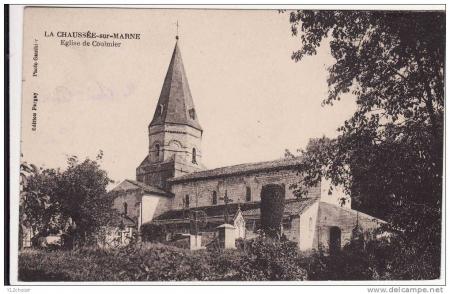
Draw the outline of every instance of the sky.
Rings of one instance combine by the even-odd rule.
[[[273,10],[115,9],[66,9],[26,8],[25,12],[23,68],[22,132],[21,151],[25,161],[51,168],[64,167],[68,155],[75,155],[82,159],[88,157],[94,159],[100,149],[104,154],[101,165],[115,182],[135,178],[135,169],[145,157],[148,149],[148,125],[152,118],[175,43],[176,23],[179,22],[179,45],[198,117],[204,131],[202,145],[203,164],[208,168],[283,158],[285,149],[295,150],[305,147],[310,138],[337,135],[336,129],[355,111],[354,100],[350,97],[332,106],[321,107],[321,102],[327,95],[327,68],[334,63],[327,42],[320,47],[317,54],[296,63],[291,58],[291,53],[301,47],[300,39],[291,35],[288,13],[281,14]],[[74,32],[140,33],[140,40],[121,40],[121,47],[63,46],[61,40],[83,41],[84,39],[45,37],[45,32]],[[38,77],[32,77],[34,43],[38,43]],[[32,109],[33,92],[38,92],[37,110]],[[31,129],[33,112],[37,115],[36,132]]]

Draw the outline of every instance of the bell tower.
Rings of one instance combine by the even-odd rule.
[[[177,39],[154,114],[152,119],[148,127],[149,143],[148,154],[142,163],[137,168],[136,173],[137,181],[162,188],[167,188],[167,179],[203,169],[201,162],[202,155],[201,148],[201,141],[203,131],[199,123],[198,116],[194,105],[184,67],[178,43],[178,35]]]

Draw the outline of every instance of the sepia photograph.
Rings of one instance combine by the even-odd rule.
[[[22,285],[37,283],[136,282],[255,283],[263,282],[344,283],[388,284],[393,281],[443,283],[445,277],[444,212],[444,77],[446,41],[446,5],[393,7],[258,7],[76,7],[26,6],[23,10],[20,119],[20,164],[17,168],[18,187],[10,192],[12,221],[10,225],[12,277]],[[429,289],[428,293],[443,293],[441,288]]]

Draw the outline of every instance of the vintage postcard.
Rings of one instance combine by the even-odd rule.
[[[324,9],[320,7],[139,7],[28,7],[23,12],[22,90],[20,138],[20,191],[14,196],[16,223],[17,269],[12,274],[19,284],[66,282],[75,283],[146,282],[245,283],[335,284],[384,285],[398,281],[435,285],[443,283],[443,175],[445,20],[444,6],[368,7]],[[442,287],[428,287],[428,293],[442,291]]]

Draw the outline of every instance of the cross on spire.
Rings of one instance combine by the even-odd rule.
[[[177,19],[176,26],[177,31],[176,34],[176,40],[180,39],[179,38],[179,24]]]

